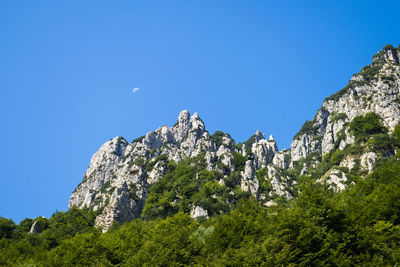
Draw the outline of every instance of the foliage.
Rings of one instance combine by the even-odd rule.
[[[303,181],[312,180],[316,180],[322,177],[331,169],[336,169],[347,174],[348,184],[352,181],[357,180],[356,176],[364,174],[358,162],[351,170],[339,166],[343,159],[350,157],[360,157],[366,151],[372,151],[385,157],[393,155],[396,149],[400,148],[400,140],[396,137],[400,131],[400,127],[395,130],[391,136],[388,135],[386,126],[384,127],[380,118],[376,113],[369,113],[364,116],[358,116],[345,127],[349,127],[350,133],[354,135],[356,140],[354,144],[346,146],[344,149],[339,149],[339,144],[345,137],[344,128],[337,135],[333,150],[326,154],[321,158],[318,154],[312,153],[297,162],[294,162],[294,167],[289,171],[283,173],[295,179],[297,178],[298,183],[297,188],[301,188]],[[307,168],[307,174],[305,179],[300,179],[300,173],[304,166]],[[313,163],[318,163],[315,168]]]
[[[398,124],[395,128],[392,133],[392,137],[396,145],[396,146],[400,146],[400,124]]]
[[[9,235],[0,239],[0,265],[9,266],[25,265],[40,266],[164,266],[168,265],[234,266],[238,265],[255,266],[261,265],[280,266],[344,266],[354,265],[371,266],[391,266],[400,261],[400,158],[395,156],[384,161],[375,171],[346,190],[336,193],[323,184],[313,182],[309,180],[303,183],[299,196],[287,205],[278,205],[268,209],[258,204],[255,199],[242,199],[230,213],[225,213],[201,222],[192,219],[186,214],[179,212],[164,219],[146,220],[138,219],[101,234],[93,227],[90,212],[81,210],[73,209],[65,213],[56,213],[49,220],[49,228],[40,234]],[[50,235],[54,236],[58,242],[52,246],[46,245]],[[179,172],[191,172],[185,168]],[[10,221],[0,220],[8,225]]]
[[[229,207],[225,200],[230,197],[227,193],[227,188],[221,186],[217,181],[222,178],[220,173],[206,170],[204,165],[199,162],[200,158],[196,161],[195,159],[196,164],[192,165],[194,160],[185,160],[177,164],[171,163],[165,176],[152,185],[149,190],[149,195],[146,201],[142,214],[144,219],[164,218],[179,212],[189,213],[192,206],[200,206],[209,211],[210,215],[218,214],[222,211],[227,211]]]
[[[331,122],[336,122],[341,120],[345,121],[344,120],[348,119],[348,115],[347,117],[346,113],[339,113],[337,114],[333,114],[331,120],[333,121]]]
[[[16,230],[16,226],[14,222],[12,220],[0,217],[0,239],[2,238],[6,238],[8,239],[12,237],[14,230]]]
[[[396,142],[394,139],[387,134],[377,134],[373,136],[367,141],[367,145],[370,149],[372,151],[383,154],[390,153],[388,154],[393,154],[395,150]]]
[[[138,142],[142,142],[142,141],[145,137],[146,136],[141,136],[133,140],[132,141],[131,143]]]
[[[131,167],[131,165],[143,166],[145,163],[145,161],[143,157],[137,157],[134,161],[129,164],[129,167]]]
[[[110,181],[106,181],[101,187],[99,191],[102,193],[105,193],[108,189],[109,187],[110,189],[111,183]]]
[[[246,154],[248,154],[248,155],[252,153],[251,151],[252,145],[253,144],[256,142],[256,136],[255,134],[253,135],[247,140],[242,144],[245,146]]]
[[[55,212],[52,216],[48,221],[48,229],[47,229],[41,233],[45,245],[49,248],[55,247],[59,245],[63,239],[69,238],[74,236],[75,234],[90,231],[97,231],[93,228],[94,226],[95,216],[95,212],[87,210],[83,210],[73,207],[67,212]]]
[[[392,44],[388,44],[384,47],[383,48],[384,51],[389,50],[395,49],[394,48]]]
[[[365,82],[369,83],[376,78],[377,74],[378,74],[382,67],[382,65],[380,64],[371,64],[373,65],[368,65],[364,67],[360,73],[365,81]]]
[[[299,132],[294,136],[293,140],[305,134],[310,135],[315,135],[317,133],[317,129],[314,124],[315,124],[315,120],[311,120],[313,121],[306,121],[303,125]]]
[[[233,163],[236,167],[236,170],[239,171],[243,171],[245,166],[246,160],[247,162],[247,157],[246,157],[239,153],[235,152],[233,152]]]
[[[364,116],[359,116],[355,117],[349,125],[350,129],[350,131],[355,138],[357,143],[364,141],[372,135],[379,134],[386,134],[388,130],[387,129],[383,124],[381,119],[377,114],[373,113],[368,113]]]
[[[347,93],[347,92],[353,85],[350,81],[348,85],[347,85],[343,88],[337,92],[326,98],[325,97],[325,101],[333,100],[333,101],[337,102],[341,97]]]
[[[33,223],[34,223],[34,220],[29,218],[26,218],[20,222],[19,225],[17,225],[16,231],[20,237],[22,235],[25,233],[29,232]]]
[[[325,101],[329,101],[332,100],[336,102],[349,91],[349,89],[353,88],[357,86],[362,86],[370,83],[377,78],[377,76],[382,67],[382,62],[378,62],[373,64],[365,66],[358,74],[362,77],[362,81],[356,80],[352,80],[343,88],[337,92],[326,98]]]
[[[394,152],[400,148],[400,125],[389,135],[379,116],[373,113],[368,114],[357,117],[347,125],[357,141],[339,151],[339,142],[345,138],[345,131],[339,132],[333,150],[322,156],[317,152],[311,153],[305,158],[293,163],[293,168],[286,170],[278,170],[282,176],[297,183],[294,200],[278,202],[277,206],[267,208],[263,206],[247,192],[240,190],[240,172],[244,170],[246,160],[252,156],[233,152],[233,162],[236,167],[235,171],[228,170],[224,173],[207,170],[203,154],[177,163],[169,162],[165,155],[160,155],[154,160],[140,163],[150,169],[159,161],[167,167],[166,175],[152,185],[142,213],[142,217],[122,225],[116,223],[104,234],[94,227],[96,213],[87,209],[72,208],[66,212],[56,212],[49,219],[41,217],[34,219],[26,218],[17,225],[11,220],[0,217],[0,266],[197,266],[354,266],[392,266],[400,262],[400,154]],[[347,157],[358,156],[368,150],[384,155],[372,173],[361,178],[360,159],[351,170],[339,165]],[[332,168],[346,173],[348,185],[345,190],[338,192],[319,181]],[[256,173],[261,193],[269,195],[272,187],[268,177],[268,168],[262,168]],[[199,206],[209,211],[210,219],[192,219],[188,214],[193,206]],[[35,234],[28,233],[34,221],[39,221],[43,229],[43,233]],[[310,121],[304,128],[304,132],[315,131]],[[131,196],[136,197],[136,187],[131,185]],[[222,140],[223,132],[215,134],[215,140]],[[308,171],[306,175],[300,175],[305,166]],[[344,119],[343,114],[337,114],[335,119]],[[249,139],[247,144],[254,142],[254,137]],[[103,191],[110,187],[105,182]]]
[[[231,136],[228,134],[221,131],[216,131],[211,137],[215,143],[217,147],[217,148],[222,145],[223,145],[223,137],[225,136],[231,139]],[[233,140],[228,146],[233,146],[234,144]]]

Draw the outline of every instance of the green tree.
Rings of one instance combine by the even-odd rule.
[[[364,141],[372,135],[377,134],[383,134],[387,133],[387,129],[384,125],[383,127],[382,119],[375,113],[368,113],[364,116],[358,116],[354,118],[352,122],[349,124],[351,132],[356,138],[356,142]]]
[[[7,218],[0,217],[0,239],[2,238],[6,238],[8,239],[13,237],[14,231],[15,231],[17,227],[15,223],[10,219],[5,219]]]

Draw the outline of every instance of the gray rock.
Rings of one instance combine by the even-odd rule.
[[[195,208],[194,206],[190,213],[191,218],[195,218],[202,217],[207,218],[209,217],[208,214],[207,210],[206,210],[199,206],[195,206]]]
[[[148,195],[148,189],[166,174],[166,161],[159,160],[161,156],[177,163],[187,158],[199,156],[204,152],[204,159],[208,170],[225,172],[227,169],[220,169],[216,163],[221,162],[230,172],[235,171],[236,167],[233,161],[235,149],[233,140],[226,134],[222,139],[222,145],[217,147],[197,113],[192,115],[185,109],[179,114],[177,123],[173,127],[163,126],[146,134],[142,140],[138,140],[129,144],[121,137],[114,138],[107,142],[93,155],[89,167],[84,175],[84,179],[71,195],[68,208],[75,206],[82,208],[87,207],[101,211],[96,220],[96,225],[106,231],[114,221],[121,223],[137,218],[140,214]],[[252,150],[254,154],[254,161],[248,164],[243,174],[243,180],[248,180],[249,184],[248,190],[254,195],[258,194],[258,181],[255,175],[256,170],[269,164],[277,151],[275,140],[266,141],[263,134],[257,130]],[[222,179],[220,184],[224,184]]]
[[[241,180],[241,189],[244,191],[248,191],[252,194],[256,196],[259,188],[259,182],[255,175],[256,169],[255,171],[254,165],[252,160],[247,160],[245,166],[245,170],[241,172],[242,179]]]
[[[43,228],[40,222],[39,221],[35,221],[32,225],[30,230],[29,233],[31,233],[40,234],[43,230]]]
[[[361,167],[362,167],[370,172],[373,170],[377,161],[377,154],[374,152],[365,152],[361,157]]]
[[[400,73],[400,67],[397,63],[399,59],[399,49],[387,49],[380,52],[374,57],[373,62],[374,66],[380,66],[380,69],[375,77],[371,81],[367,81],[362,71],[358,74],[354,74],[350,81],[350,86],[339,94],[335,98],[327,98],[323,103],[312,122],[312,129],[305,133],[299,135],[292,141],[291,148],[291,157],[293,161],[297,161],[313,152],[319,153],[322,155],[332,150],[338,138],[340,131],[344,129],[346,122],[350,122],[357,116],[373,112],[377,114],[382,118],[385,125],[391,130],[400,122],[400,106],[398,103],[399,95]],[[347,144],[352,144],[354,140],[346,129],[345,136],[347,137],[339,142],[339,149],[343,149]],[[390,77],[390,80],[385,80],[385,77]]]
[[[76,206],[80,208],[87,207],[100,211],[95,224],[106,231],[114,221],[125,222],[138,217],[148,196],[148,190],[154,183],[163,178],[167,170],[166,161],[173,161],[177,163],[185,159],[202,156],[207,170],[220,172],[222,177],[228,176],[231,172],[238,171],[235,165],[235,153],[240,153],[247,158],[244,168],[240,173],[240,183],[241,189],[249,192],[265,205],[272,205],[274,196],[293,197],[291,191],[296,182],[285,176],[285,170],[295,167],[295,162],[311,154],[319,156],[303,164],[302,174],[306,174],[311,169],[315,169],[319,163],[319,158],[336,148],[343,149],[355,141],[346,125],[357,116],[372,112],[378,114],[382,119],[384,124],[391,130],[400,122],[399,88],[400,80],[399,50],[388,47],[374,56],[372,65],[378,71],[374,77],[366,77],[363,71],[351,78],[349,86],[325,100],[314,118],[293,140],[289,149],[279,151],[272,134],[267,141],[263,133],[256,131],[250,144],[244,145],[239,149],[228,135],[222,136],[217,145],[206,129],[204,124],[196,112],[191,116],[186,109],[179,114],[177,123],[173,127],[163,126],[146,134],[143,138],[129,144],[123,137],[116,137],[102,145],[92,158],[83,180],[77,187],[70,197],[69,208]],[[339,166],[353,168],[360,159],[361,167],[369,171],[373,170],[380,155],[369,151],[357,159],[348,157],[342,160]],[[343,189],[347,178],[337,171],[331,170],[322,178],[339,189]],[[272,189],[269,193],[260,192],[260,183],[256,174],[261,170],[268,173],[264,179],[271,183]],[[201,207],[193,207],[193,217],[205,213]],[[218,184],[225,186],[223,179],[219,179]]]
[[[339,191],[343,190],[346,186],[345,182],[347,181],[347,177],[346,177],[345,173],[342,172],[338,170],[334,169],[335,170],[330,171],[326,178],[320,180],[321,182],[324,180],[331,186],[332,186]]]
[[[273,158],[272,162],[273,166],[280,168],[285,170],[289,168],[290,162],[290,150],[284,149],[284,150],[277,152]]]

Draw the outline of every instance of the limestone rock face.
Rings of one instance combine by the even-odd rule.
[[[215,145],[209,134],[205,129],[204,124],[196,112],[192,117],[186,109],[179,114],[178,121],[173,127],[163,126],[128,144],[124,138],[116,137],[105,143],[93,156],[89,167],[85,174],[82,182],[72,194],[70,198],[69,207],[76,206],[81,208],[90,207],[101,212],[96,221],[96,225],[106,230],[115,220],[121,223],[137,218],[140,214],[147,196],[148,188],[166,173],[166,160],[177,162],[189,157],[194,157],[203,152],[212,153],[207,159],[215,158],[216,149]],[[146,168],[146,162],[150,164],[155,163],[151,168]]]
[[[270,193],[271,197],[272,195],[283,196],[287,198],[287,199],[291,199],[293,196],[290,190],[293,186],[293,184],[289,181],[288,181],[287,177],[281,175],[280,173],[275,166],[271,165],[267,166],[268,176],[270,178],[270,182],[273,190]]]
[[[260,183],[256,175],[256,173],[258,170],[266,168],[271,163],[275,156],[278,152],[278,148],[275,141],[271,135],[268,141],[265,138],[264,134],[259,131],[255,131],[257,132],[253,135],[254,141],[251,146],[251,152],[252,158],[246,161],[244,172],[243,170],[241,173],[241,189],[244,191],[248,191],[256,197],[260,197],[259,196]],[[273,187],[273,189],[279,191],[279,187]],[[268,179],[271,177],[263,177]],[[279,195],[281,193],[275,192]]]
[[[290,163],[290,150],[284,149],[284,150],[277,152],[274,157],[272,161],[272,165],[278,168],[286,170],[289,167]]]
[[[261,139],[252,145],[252,152],[254,155],[254,159],[255,167],[256,169],[260,169],[266,167],[273,159],[275,155],[278,151],[278,148],[274,140],[269,140]]]
[[[333,186],[338,190],[342,190],[346,187],[345,183],[347,180],[346,174],[337,170],[332,170],[328,175],[326,181],[329,185]],[[321,182],[323,181],[322,179]]]
[[[367,172],[371,172],[374,168],[377,161],[377,154],[374,152],[367,152],[361,156],[361,166],[365,169],[369,171]]]
[[[205,128],[204,124],[196,112],[191,117],[189,111],[185,110],[179,114],[177,123],[173,127],[163,126],[129,143],[122,137],[116,137],[103,144],[93,156],[82,181],[71,195],[69,203],[69,208],[76,206],[80,208],[88,207],[99,212],[96,221],[96,225],[106,231],[114,221],[121,223],[129,221],[140,216],[142,210],[148,195],[149,188],[166,174],[168,162],[172,161],[177,163],[187,158],[203,157],[207,170],[218,171],[226,175],[236,170],[234,159],[234,153],[241,153],[235,145],[235,141],[225,134],[217,144],[213,138]],[[267,166],[273,159],[278,150],[275,142],[272,137],[267,141],[262,133],[257,131],[251,147],[252,158],[246,162],[245,168],[241,175],[241,187],[255,196],[259,195],[259,189],[256,171]],[[193,216],[203,216],[208,213],[200,207],[193,207]],[[221,179],[220,184],[224,184]]]
[[[354,74],[347,86],[335,94],[325,99],[312,121],[307,121],[293,140],[289,149],[279,151],[272,134],[267,140],[262,132],[258,131],[243,144],[237,144],[228,134],[218,131],[211,136],[197,112],[192,115],[186,110],[180,112],[176,123],[173,127],[163,126],[129,143],[122,137],[116,137],[103,144],[93,156],[81,183],[77,187],[70,197],[69,208],[76,206],[80,208],[88,207],[98,212],[96,225],[106,231],[114,221],[121,223],[131,220],[140,216],[147,199],[150,187],[165,176],[170,162],[178,163],[186,159],[200,159],[205,170],[221,173],[217,184],[224,186],[228,183],[250,193],[261,203],[266,206],[274,205],[273,199],[280,196],[289,199],[296,195],[296,180],[293,176],[294,170],[299,175],[304,175],[317,168],[324,155],[334,150],[344,150],[356,141],[349,129],[348,125],[355,117],[372,112],[380,116],[385,126],[391,131],[400,123],[400,49],[388,46],[373,57],[372,64],[363,68],[358,74]],[[375,168],[377,159],[391,155],[379,155],[373,151],[365,151],[357,158],[348,154],[334,167],[324,173],[319,181],[326,182],[341,191],[350,182],[341,170],[359,169],[365,172],[370,172]],[[201,207],[193,204],[190,208],[192,218],[213,214]],[[231,197],[236,194],[230,190]],[[234,178],[230,177],[234,173]]]
[[[252,161],[248,160],[247,162],[246,160],[245,170],[241,172],[242,177],[241,182],[241,189],[244,191],[249,191],[253,194],[256,194],[259,188],[259,182],[255,176],[255,169]]]
[[[208,214],[207,210],[206,210],[199,206],[195,206],[191,211],[190,216],[193,218],[203,217],[208,218]]]
[[[380,116],[385,124],[391,131],[400,121],[399,89],[400,79],[400,72],[399,57],[400,49],[392,48],[386,48],[374,56],[372,65],[366,66],[359,74],[354,74],[350,81],[348,86],[332,96],[325,99],[322,106],[313,120],[306,123],[301,131],[294,138],[291,145],[291,157],[293,161],[297,161],[313,152],[316,152],[322,155],[332,150],[339,139],[340,132],[344,128],[345,124],[351,121],[357,116],[373,112]],[[339,148],[343,149],[346,145],[354,142],[349,133],[345,132],[346,139],[340,140]]]
[[[387,151],[379,155],[365,144],[358,144],[349,129],[349,124],[356,116],[364,116],[368,113],[375,113],[381,118],[384,125],[392,132],[400,121],[400,66],[399,62],[400,48],[394,48],[389,45],[373,57],[372,64],[365,67],[358,73],[353,75],[347,86],[333,95],[325,99],[313,120],[307,121],[293,139],[290,150],[290,163],[288,168],[293,169],[297,162],[304,162],[300,175],[307,174],[310,168],[306,163],[309,156],[319,155],[320,159],[325,155],[337,149],[342,150],[351,145],[360,147],[360,155],[355,156],[348,156],[341,160],[339,166],[342,170],[332,168],[319,181],[324,181],[342,191],[348,183],[343,168],[350,170],[357,169],[369,173],[374,170],[376,163],[379,159],[391,156],[392,151]],[[319,162],[315,160],[311,169],[315,169]],[[274,160],[274,166],[279,166],[278,161]]]
[[[30,230],[29,233],[33,233],[40,234],[43,230],[43,228],[39,221],[35,221],[32,225]]]

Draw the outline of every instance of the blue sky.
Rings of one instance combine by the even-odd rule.
[[[312,119],[324,98],[344,87],[351,76],[371,61],[372,55],[388,43],[398,46],[400,42],[399,1],[252,1],[216,0],[122,1],[5,1],[0,1],[0,144],[2,151],[0,158],[0,216],[14,219],[17,223],[26,217],[49,216],[57,210],[66,210],[70,194],[81,180],[93,153],[106,141],[115,136],[124,136],[129,141],[163,125],[174,125],[180,110],[197,111],[211,133],[218,129],[228,133],[237,141],[244,141],[257,130],[274,135],[280,149],[289,147],[292,138],[306,119]],[[141,88],[135,94],[133,88]]]

